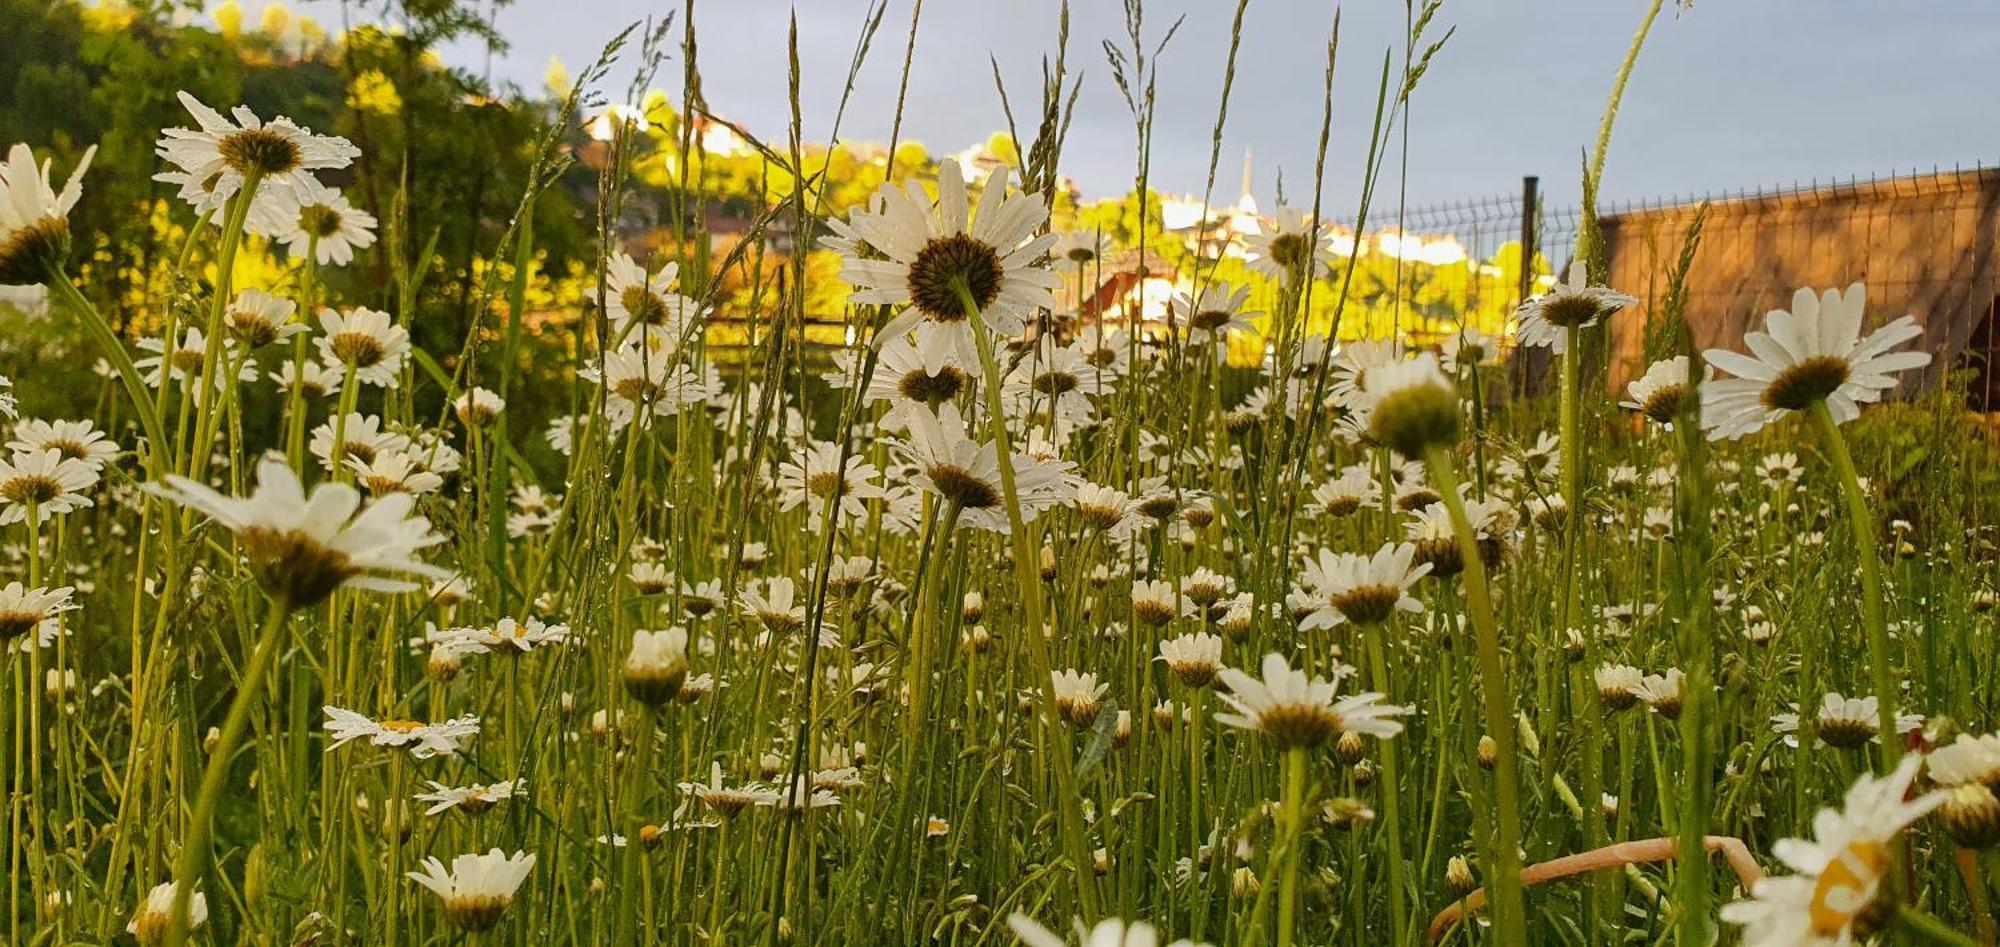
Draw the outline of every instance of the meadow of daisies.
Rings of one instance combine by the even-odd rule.
[[[68,213],[92,178],[12,144],[0,169],[0,285],[45,288],[51,313],[100,364],[94,415],[37,416],[34,388],[81,374],[71,363],[15,366],[0,464],[0,676],[8,944],[52,944],[1201,944],[1991,943],[2000,818],[1989,440],[1915,343],[1926,315],[1871,310],[1865,285],[1804,288],[1731,347],[1696,351],[1678,319],[1698,226],[1652,307],[1652,365],[1618,392],[1604,384],[1603,331],[1640,301],[1602,282],[1604,255],[1587,218],[1575,260],[1520,306],[1504,337],[1354,339],[1304,316],[1353,253],[1303,205],[1263,220],[1242,251],[1273,289],[1253,294],[1197,271],[1157,325],[1086,318],[1061,279],[1113,251],[1104,237],[1049,226],[1069,90],[1058,58],[1024,162],[975,173],[950,160],[844,214],[819,214],[809,177],[764,216],[839,254],[853,335],[826,366],[805,360],[798,284],[766,313],[744,359],[710,357],[718,260],[627,252],[610,224],[635,117],[608,111],[599,275],[566,363],[521,363],[524,266],[488,280],[479,328],[453,352],[413,347],[407,283],[351,299],[320,288],[386,227],[328,184],[361,153],[353,142],[182,93],[188,123],[159,132],[158,175],[182,200],[188,292],[162,302],[166,331],[128,339],[76,283]],[[1381,97],[1373,141],[1388,143],[1428,56],[1417,26]],[[530,384],[564,389],[577,409],[545,427],[509,424],[508,402]],[[1111,59],[1144,143],[1153,104],[1144,43]],[[582,93],[558,109],[543,149],[550,170],[590,108]],[[244,286],[233,263],[252,244],[290,260],[275,281]],[[1508,362],[1546,348],[1545,394],[1520,396]],[[1616,94],[1584,174],[1587,195],[1602,176]],[[534,235],[517,222],[498,248],[527,261]]]

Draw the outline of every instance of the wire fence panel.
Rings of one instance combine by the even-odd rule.
[[[1669,196],[1603,204],[1600,211],[1611,285],[1641,298],[1639,307],[1611,321],[1607,381],[1616,391],[1664,352],[1648,350],[1650,319],[1697,208],[1711,206],[1687,287],[1687,317],[1697,345],[1733,347],[1773,309],[1788,307],[1797,288],[1834,289],[1856,282],[1867,283],[1869,328],[1908,313],[1924,326],[1923,345],[1936,356],[1931,368],[1906,379],[1904,394],[1937,385],[1945,372],[1970,371],[1969,402],[1983,410],[2000,409],[2000,379],[1995,379],[1995,303],[2000,294],[2000,169],[1983,166],[1745,190]],[[1370,216],[1363,243],[1378,252],[1413,255],[1419,248],[1436,257],[1438,241],[1454,241],[1474,260],[1485,260],[1523,239],[1523,217],[1532,214],[1531,239],[1541,275],[1561,271],[1574,253],[1580,215],[1577,207],[1551,209],[1523,194],[1406,208]],[[1496,282],[1482,292],[1521,294]],[[1357,223],[1351,215],[1333,222],[1350,230]],[[1399,283],[1393,291],[1411,294],[1413,286]]]

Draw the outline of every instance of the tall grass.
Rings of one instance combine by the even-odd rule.
[[[93,395],[116,457],[33,426],[61,367],[12,365],[22,406],[1,478],[3,674],[9,943],[1004,943],[1121,919],[1224,944],[1712,942],[1722,905],[1745,900],[1781,838],[1814,837],[1814,813],[1955,737],[1994,729],[1993,436],[1964,413],[1950,375],[1850,421],[1822,391],[1745,438],[1711,440],[1713,392],[1683,322],[1702,215],[1649,310],[1691,370],[1666,408],[1625,411],[1600,377],[1604,311],[1566,332],[1551,395],[1519,397],[1507,382],[1512,342],[1459,333],[1442,367],[1410,337],[1355,342],[1340,331],[1364,238],[1323,224],[1336,81],[1377,84],[1355,201],[1365,223],[1431,61],[1449,52],[1436,3],[1411,6],[1404,35],[1358,80],[1341,66],[1339,13],[1329,18],[1310,201],[1235,247],[1272,278],[1218,315],[1213,265],[1174,274],[1187,293],[1156,323],[1050,304],[1033,289],[1100,279],[1119,234],[1052,242],[1039,222],[988,258],[951,240],[953,166],[897,166],[911,66],[925,40],[922,3],[911,7],[894,102],[841,101],[823,136],[838,143],[851,109],[890,117],[884,196],[843,212],[811,158],[796,23],[787,39],[791,119],[782,142],[748,138],[773,186],[738,243],[710,241],[693,116],[705,116],[694,10],[620,33],[550,114],[525,191],[489,249],[472,328],[456,351],[405,350],[436,250],[405,216],[382,222],[392,282],[347,299],[328,290],[312,251],[267,286],[232,285],[238,254],[271,252],[258,203],[284,199],[290,170],[225,147],[238,192],[197,210],[179,271],[202,291],[164,306],[166,362],[153,377],[71,273],[67,241],[8,222],[0,264],[46,286],[77,352],[106,363]],[[1989,881],[2000,800],[1943,766],[1920,776],[1908,817],[1841,851],[1859,904],[1815,900],[1802,921],[1942,943],[1993,942]],[[1214,106],[1207,201],[1230,110],[1249,1],[1236,4],[1229,36],[1182,36],[1131,0],[1105,68],[1132,116],[1135,190],[1149,192],[1158,110]],[[971,175],[972,239],[1052,211],[1081,77],[1063,4],[1035,102],[999,101],[1034,118],[1007,204],[997,176]],[[591,177],[599,258],[571,320],[531,320],[538,200]],[[678,171],[669,250],[627,257],[623,229],[637,162],[666,157]],[[677,54],[683,91],[673,136],[604,105],[613,63],[636,64],[636,100]],[[820,240],[842,252],[851,338],[834,353],[807,334]],[[1156,76],[1202,41],[1226,50],[1215,103],[1158,102]],[[334,537],[346,516],[300,521],[299,509],[345,491],[411,534]],[[1583,173],[1595,198],[1620,95],[1661,3],[1646,8]],[[842,87],[850,91],[892,18],[876,3],[862,18]],[[1421,568],[1338,578],[1320,564],[1387,549]],[[245,289],[290,305],[271,336],[252,331]],[[1591,287],[1607,275],[1591,217],[1579,249]],[[306,492],[262,496],[235,522],[220,504],[288,480]],[[1875,698],[1866,713],[1818,713],[1826,694]],[[902,315],[947,340],[914,359]],[[1167,238],[1141,199],[1133,250]],[[338,392],[272,385],[317,365]],[[365,341],[341,326],[364,306],[387,312]],[[726,350],[709,330],[740,317],[748,346]],[[1261,363],[1231,361],[1227,335],[1262,344]],[[517,405],[564,405],[549,427]],[[400,591],[358,575],[416,578]]]

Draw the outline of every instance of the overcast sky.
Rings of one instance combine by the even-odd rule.
[[[2000,4],[1992,0],[1701,0],[1684,12],[1669,0],[1643,53],[1621,110],[1607,170],[1606,197],[1625,198],[2000,160]],[[1446,0],[1433,34],[1458,28],[1415,94],[1409,129],[1407,188],[1411,205],[1516,192],[1523,174],[1539,174],[1554,201],[1574,201],[1580,156],[1594,134],[1611,78],[1644,6],[1642,0]],[[794,6],[799,20],[808,137],[826,137],[867,0],[702,0],[696,8],[700,63],[710,107],[764,136],[781,139],[786,118],[785,29]],[[905,132],[941,152],[976,142],[1004,123],[986,58],[997,57],[1023,122],[1037,96],[1038,64],[1055,39],[1057,0],[927,0],[919,28]],[[1250,0],[1217,187],[1225,199],[1236,191],[1245,147],[1255,150],[1255,194],[1268,210],[1281,171],[1288,198],[1305,202],[1320,120],[1320,81],[1335,4],[1326,0]],[[1156,188],[1198,192],[1203,182],[1234,3],[1224,0],[1147,0],[1149,42],[1183,13],[1186,20],[1161,59],[1152,175]],[[1119,0],[1073,0],[1071,68],[1082,72],[1083,90],[1063,167],[1091,197],[1124,192],[1133,181],[1131,120],[1113,83],[1099,41],[1124,37]],[[1401,43],[1405,9],[1393,0],[1352,0],[1345,4],[1325,202],[1330,212],[1353,206],[1383,52]],[[499,19],[513,46],[493,64],[494,75],[538,88],[551,54],[579,69],[623,23],[681,5],[620,0],[517,0]],[[891,0],[889,19],[861,73],[843,137],[880,140],[888,134],[911,0]],[[484,52],[462,48],[447,58],[480,69]],[[658,84],[678,94],[678,50]],[[332,20],[330,4],[312,1],[303,10]]]

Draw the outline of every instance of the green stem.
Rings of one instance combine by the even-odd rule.
[[[1527,943],[1526,916],[1521,879],[1521,825],[1513,701],[1483,560],[1448,456],[1444,448],[1434,447],[1425,452],[1426,465],[1434,485],[1446,504],[1464,565],[1462,580],[1474,630],[1486,734],[1495,741],[1497,751],[1493,769],[1495,806],[1490,860],[1493,921],[1499,943],[1505,947],[1523,947]]]
[[[1899,904],[1896,910],[1895,922],[1899,928],[1918,942],[1955,947],[1978,947],[1975,940],[1950,927],[1935,917],[1907,904]]]
[[[176,865],[176,893],[170,912],[165,947],[183,947],[189,934],[191,899],[196,887],[211,867],[211,835],[214,812],[220,798],[234,752],[248,724],[251,709],[260,696],[290,608],[283,601],[274,601],[255,645],[205,769],[195,807]]]
[[[997,460],[1013,549],[1014,567],[1025,620],[1023,637],[1027,638],[1034,681],[1046,687],[1053,669],[1047,639],[1043,631],[1041,592],[1037,570],[1037,553],[1022,516],[1001,391],[1002,382],[993,341],[968,288],[961,279],[953,285],[971,325],[983,371],[984,394]],[[1051,748],[1058,794],[1061,834],[1077,887],[1083,921],[1093,924],[1101,915],[1094,868],[1085,833],[1069,735],[1055,715],[1052,701],[1043,701],[1043,730]]]
[[[1389,905],[1395,939],[1393,943],[1399,947],[1407,942],[1408,925],[1406,899],[1405,863],[1401,838],[1399,764],[1396,741],[1390,739],[1379,742],[1382,753],[1382,797],[1385,835],[1388,847]],[[1378,623],[1365,626],[1364,635],[1373,689],[1385,693],[1390,691],[1382,629]]]
[[[1284,758],[1284,794],[1281,801],[1281,818],[1284,841],[1282,870],[1279,879],[1277,929],[1277,947],[1289,947],[1293,944],[1298,890],[1298,875],[1304,839],[1301,825],[1307,766],[1306,750],[1303,746],[1288,748]]]
[[[1860,569],[1863,591],[1863,616],[1875,693],[1878,700],[1880,734],[1884,769],[1891,769],[1901,760],[1902,748],[1897,729],[1897,691],[1891,659],[1880,570],[1879,551],[1873,520],[1855,465],[1842,435],[1825,402],[1821,399],[1809,409],[1821,429],[1844,496]]]

